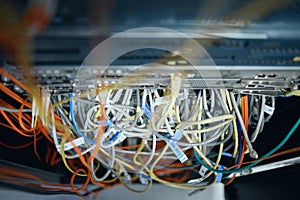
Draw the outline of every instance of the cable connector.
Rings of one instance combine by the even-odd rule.
[[[104,105],[108,103],[109,99],[108,96],[109,98],[109,90],[107,89],[101,89],[97,95],[95,99],[97,101]]]
[[[130,177],[132,176],[127,173],[125,173],[124,176],[124,182],[127,184],[131,184],[131,180],[132,178]]]
[[[140,183],[144,185],[148,185],[149,183],[152,179],[148,176],[144,174],[140,173],[139,178]]]
[[[258,155],[256,151],[254,150],[250,150],[250,157],[256,159],[258,159]]]
[[[85,144],[85,142],[84,137],[80,137],[75,139],[71,142],[68,142],[64,144],[64,151],[67,151],[73,149],[75,147],[81,146],[81,145]],[[57,149],[60,153],[61,148],[59,144],[59,148]]]

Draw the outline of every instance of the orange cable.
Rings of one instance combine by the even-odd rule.
[[[250,164],[258,161],[262,161],[270,159],[276,157],[292,153],[298,152],[300,151],[300,147],[296,147],[283,151],[276,153],[268,157],[264,158],[262,158],[255,160],[241,163],[241,165]],[[228,168],[228,170],[235,168],[237,165],[238,164],[234,165]]]
[[[245,126],[245,127],[248,133],[248,102],[248,96],[246,95],[241,98],[242,110],[242,116]],[[244,138],[241,140],[243,140],[242,153],[241,152],[240,164],[239,162],[236,166],[238,170],[242,165],[241,163],[243,162],[245,154],[246,146],[246,142]],[[227,186],[231,184],[235,179],[236,178],[236,174],[234,174],[232,178],[227,182],[226,181],[225,186]]]

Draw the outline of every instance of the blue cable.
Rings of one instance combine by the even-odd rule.
[[[222,155],[225,156],[232,158],[234,157],[233,154],[231,154],[227,152],[222,152]]]
[[[71,92],[69,95],[70,99],[69,103],[70,107],[70,113],[73,124],[79,135],[82,137],[91,144],[97,144],[92,140],[83,135],[78,126],[76,122],[74,114],[73,105],[72,96],[73,96]]]
[[[257,161],[251,164],[245,166],[238,169],[228,170],[221,170],[215,169],[206,164],[199,156],[194,149],[193,153],[198,162],[208,169],[214,172],[219,173],[229,174],[234,173],[240,172],[255,166],[261,162],[263,161],[261,160]],[[264,158],[265,158],[271,155],[284,145],[296,130],[300,124],[300,119],[299,117],[296,123],[295,123],[283,140],[274,148],[263,156],[261,157]]]
[[[280,97],[286,98],[295,96],[292,94],[288,94],[290,95],[285,96],[287,95],[280,95]]]
[[[121,133],[121,132],[118,131],[117,133],[113,135],[110,139],[103,141],[103,144],[106,145],[111,143],[114,142]]]
[[[242,133],[240,124],[238,120],[237,121],[238,138],[238,142],[239,146],[238,153],[237,163],[239,164],[241,162],[242,148]],[[233,155],[225,152],[222,152],[222,155],[230,157],[234,158],[233,157]],[[224,169],[224,166],[221,165],[223,168],[221,169],[220,169],[220,165],[217,167],[219,167],[219,170],[221,170],[223,171]],[[222,177],[227,177],[231,174],[223,174],[224,176]],[[237,167],[233,168],[235,169],[239,168]],[[217,174],[221,174],[223,173],[219,173]]]
[[[243,144],[242,139],[242,133],[241,126],[238,120],[237,121],[238,136],[239,147],[238,158],[237,163],[240,163],[241,162],[242,150],[243,146],[242,148]]]

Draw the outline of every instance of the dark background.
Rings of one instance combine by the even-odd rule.
[[[56,13],[49,26],[36,36],[32,44],[34,65],[40,67],[79,66],[89,51],[102,40],[115,33],[132,28],[151,26],[168,28],[187,33],[195,33],[199,30],[217,23],[226,23],[226,30],[239,29],[243,32],[254,33],[265,33],[268,37],[264,39],[252,38],[227,38],[211,40],[207,39],[202,41],[208,44],[206,49],[217,65],[264,66],[299,66],[299,62],[293,61],[294,56],[300,56],[300,22],[300,1],[294,1],[289,4],[282,3],[279,9],[259,16],[259,10],[264,6],[271,6],[269,1],[261,2],[252,12],[236,15],[232,15],[252,1],[230,0],[225,2],[213,0],[199,1],[193,0],[189,1],[169,0],[160,1],[136,0],[128,2],[123,0],[109,1],[60,1],[58,4]],[[300,177],[299,165],[294,166],[239,178],[232,184],[226,188],[228,199],[297,199],[298,193],[298,181]],[[285,98],[279,97],[276,101],[276,109],[274,115],[269,122],[265,124],[264,130],[253,145],[261,156],[279,143],[299,117],[300,105],[300,99],[295,97]],[[0,158],[5,160],[48,171],[55,172],[63,177],[67,172],[63,165],[49,166],[43,159],[49,146],[47,140],[43,139],[36,145],[42,160],[40,161],[34,154],[32,146],[21,150],[12,150],[0,146]],[[152,50],[140,50],[123,56],[113,64],[120,65],[134,65],[147,63],[159,59],[164,52]],[[13,145],[19,145],[31,141],[7,129],[0,127],[1,142]],[[286,145],[281,150],[299,146],[300,131],[299,127]],[[19,1],[13,0],[9,1],[21,16],[30,1]],[[1,49],[0,54],[1,64],[12,63],[10,56]],[[296,152],[295,154],[273,159],[275,161],[300,155]],[[6,98],[2,93],[0,98]],[[280,1],[272,1],[276,4]]]

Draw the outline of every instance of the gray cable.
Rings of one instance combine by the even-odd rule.
[[[220,137],[227,129],[229,125],[230,124],[226,124],[222,130],[218,129],[214,135],[204,141],[199,142],[195,143],[188,143],[182,142],[175,140],[172,141],[176,141],[177,144],[181,146],[190,146],[188,147],[199,146],[206,145],[212,142]],[[171,139],[164,136],[154,131],[153,130],[153,134],[156,134],[156,136],[166,141],[171,140],[173,139],[171,137]]]
[[[262,96],[261,99],[261,107],[259,119],[257,123],[257,125],[252,135],[251,136],[251,142],[254,142],[256,139],[259,133],[260,128],[263,123],[264,113],[265,100],[265,96]]]
[[[206,93],[206,89],[204,89],[203,92],[203,104],[205,113],[209,118],[213,118],[212,114],[209,112],[208,107],[207,101],[206,97],[207,99]]]
[[[207,144],[206,146],[215,146],[225,143],[232,137],[233,133],[232,123],[228,124],[229,126],[229,132],[227,133],[225,138],[216,142]],[[225,131],[227,130],[226,128]]]
[[[235,100],[234,94],[231,91],[230,93],[230,97],[235,111],[241,126],[242,131],[248,147],[250,152],[250,157],[257,159],[258,158],[258,154],[257,153],[254,149],[249,139],[246,128],[245,127],[242,117],[238,108],[238,106]]]
[[[5,107],[0,106],[0,110],[7,112],[18,112],[16,113],[20,112],[20,109],[13,109]],[[23,109],[22,112],[32,112],[32,110],[30,109]]]
[[[200,91],[197,97],[195,104],[191,113],[188,119],[189,120],[191,120],[195,114],[200,104],[201,95],[201,91]]]

